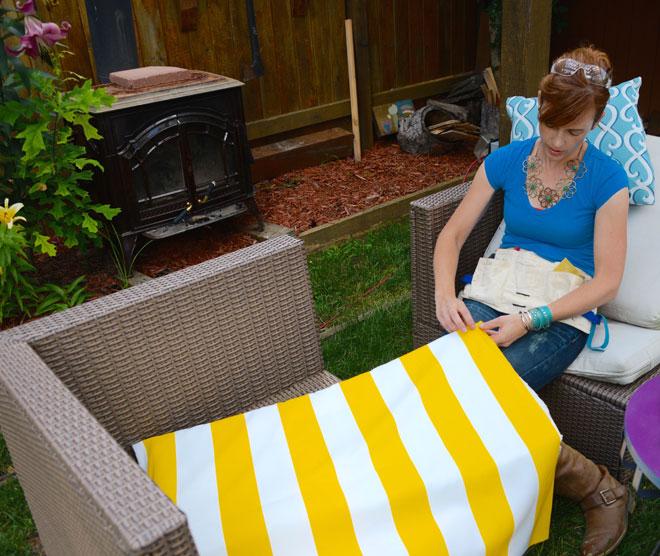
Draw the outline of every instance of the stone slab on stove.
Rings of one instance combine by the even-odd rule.
[[[101,86],[105,88],[107,92],[115,97],[115,102],[110,106],[103,106],[89,110],[95,114],[117,111],[133,107],[206,93],[222,89],[229,89],[244,86],[242,82],[225,76],[197,70],[183,70],[188,72],[188,79],[173,82],[134,88],[124,87],[112,82]]]
[[[118,86],[130,89],[135,89],[162,85],[185,81],[193,78],[193,73],[189,70],[177,67],[167,66],[148,66],[113,72],[109,74],[110,81]]]

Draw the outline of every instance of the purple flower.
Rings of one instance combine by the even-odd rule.
[[[19,48],[15,50],[5,46],[5,51],[12,56],[17,56],[24,52],[34,58],[38,57],[42,47],[51,47],[57,42],[66,38],[71,28],[70,22],[63,21],[60,26],[52,22],[48,22],[44,23],[34,16],[26,15],[24,18],[25,34],[21,37]]]
[[[34,4],[34,0],[26,0],[23,2],[17,0],[16,5],[17,10],[25,15],[32,15],[36,13],[35,5]]]
[[[52,22],[43,23],[41,35],[37,38],[42,40],[47,46],[51,47],[60,40],[66,39],[71,26],[69,22],[63,21],[60,26]]]

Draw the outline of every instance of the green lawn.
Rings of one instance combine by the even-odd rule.
[[[341,378],[351,377],[399,356],[412,348],[410,292],[409,230],[407,222],[398,222],[387,226],[356,240],[351,240],[310,256],[309,263],[315,302],[319,318],[326,328],[341,325],[339,332],[323,341],[322,346],[326,368]],[[12,475],[11,462],[4,443],[0,436],[0,555],[31,555],[36,531],[18,482]],[[561,556],[578,554],[583,528],[583,519],[577,506],[557,497],[553,509],[550,540],[530,550],[529,556]],[[629,531],[616,554],[623,556],[648,556],[660,537],[660,500],[639,502],[631,518]]]

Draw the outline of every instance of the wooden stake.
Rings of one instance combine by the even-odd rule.
[[[352,19],[346,19],[345,22],[346,37],[349,85],[351,109],[354,152],[354,158],[356,162],[361,162],[360,128],[357,91],[354,48],[352,23]]]

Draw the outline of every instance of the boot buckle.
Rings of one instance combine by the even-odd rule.
[[[618,497],[616,495],[610,488],[599,491],[599,494],[605,506],[609,506],[613,504],[617,501]]]

